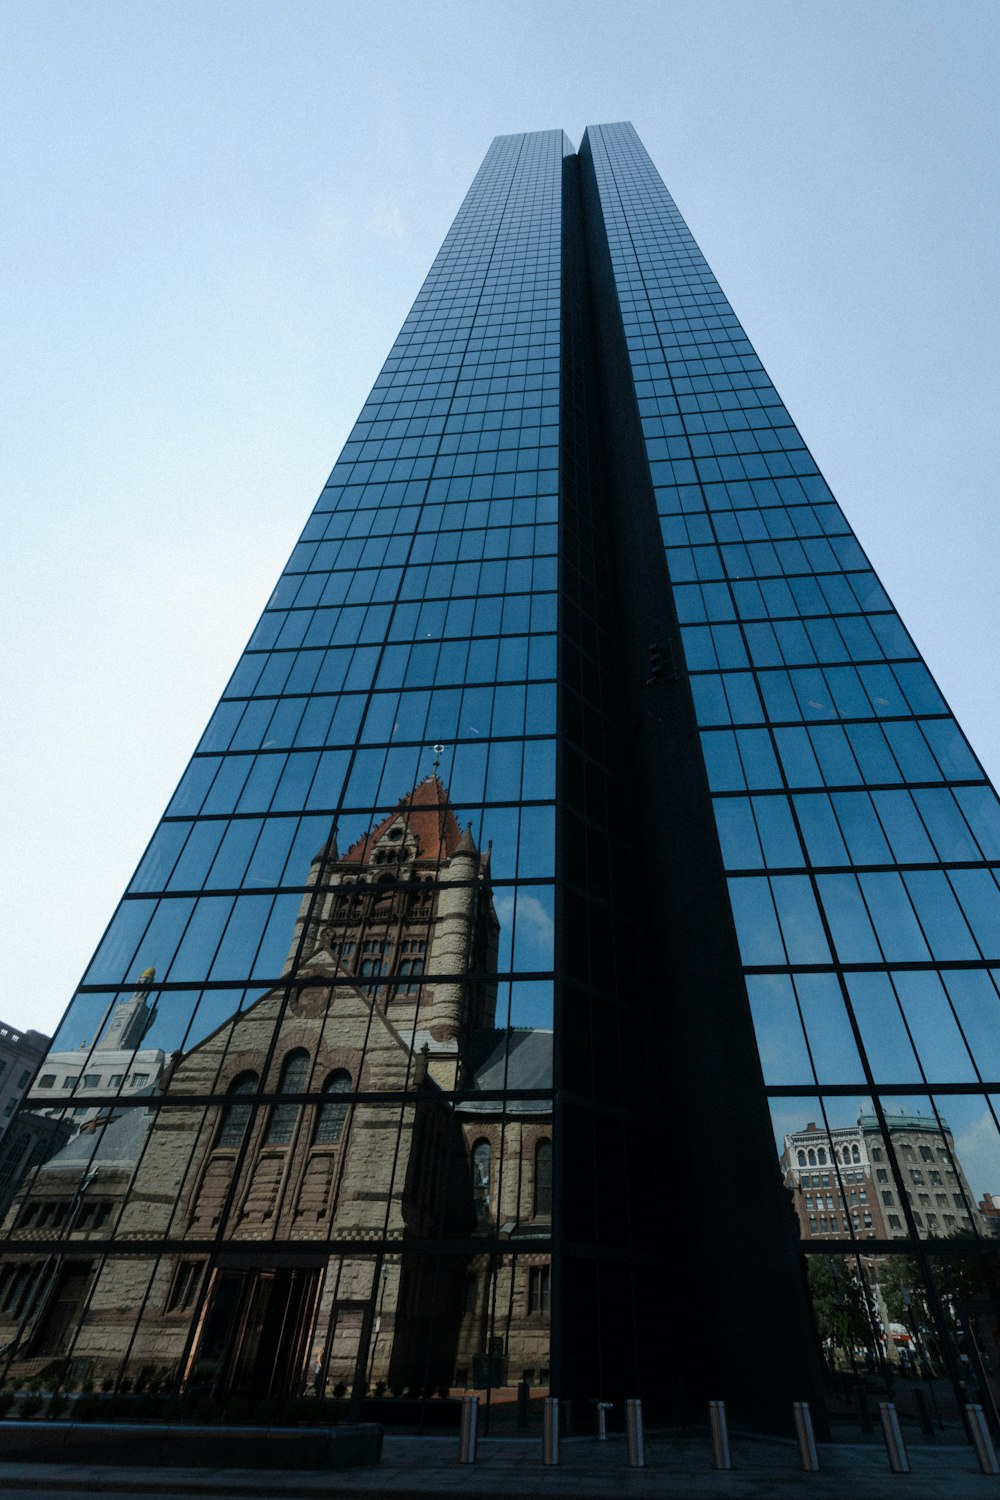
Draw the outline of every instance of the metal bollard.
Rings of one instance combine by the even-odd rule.
[[[894,1402],[878,1402],[890,1468],[893,1473],[910,1473],[911,1469]]]
[[[530,1400],[530,1384],[526,1379],[522,1379],[517,1386],[516,1411],[516,1424],[518,1429],[523,1430],[529,1426]]]
[[[803,1470],[807,1472],[817,1472],[820,1466],[815,1441],[810,1409],[808,1402],[794,1402],[793,1407],[794,1419],[802,1463]]]
[[[545,1397],[543,1404],[543,1432],[542,1455],[543,1466],[557,1466],[560,1460],[559,1449],[559,1399],[554,1397]]]
[[[982,1473],[994,1475],[1000,1473],[1000,1467],[982,1405],[969,1403],[966,1407],[973,1444],[974,1444]]]
[[[613,1403],[598,1400],[594,1403],[597,1411],[598,1437],[600,1441],[607,1441],[607,1412],[613,1409]]]
[[[477,1452],[479,1397],[474,1395],[465,1395],[462,1400],[459,1451],[459,1462],[463,1464],[472,1464],[476,1462]]]
[[[638,1399],[627,1399],[626,1404],[626,1425],[628,1464],[630,1468],[641,1468],[645,1466],[642,1402]]]
[[[731,1465],[727,1421],[724,1401],[709,1401],[709,1412],[714,1458],[714,1467],[718,1470],[730,1470]]]

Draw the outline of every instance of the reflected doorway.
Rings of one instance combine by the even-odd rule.
[[[90,1288],[93,1267],[91,1262],[71,1262],[61,1266],[54,1274],[50,1293],[30,1343],[30,1355],[34,1357],[62,1355],[69,1351]]]
[[[309,1341],[320,1284],[320,1269],[267,1268],[218,1271],[191,1370],[190,1385],[212,1385],[217,1396],[242,1395],[254,1400],[281,1399],[301,1393],[306,1379]]]

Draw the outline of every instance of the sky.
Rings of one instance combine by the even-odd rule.
[[[1000,776],[1000,601],[995,578],[1000,539],[994,454],[1000,337],[997,276],[1000,9],[993,0],[615,0],[505,0],[367,0],[5,0],[0,10],[0,494],[6,582],[2,597],[4,733],[0,764],[0,1021],[53,1031],[218,698],[493,135],[560,126],[578,143],[585,124],[631,118],[988,772]]]

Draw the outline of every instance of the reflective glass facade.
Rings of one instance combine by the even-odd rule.
[[[998,1307],[992,1191],[1000,1192],[997,1126],[1000,812],[994,795],[631,126],[591,127],[577,155],[558,130],[494,142],[37,1076],[27,1107],[47,1123],[51,1151],[7,1192],[0,1280],[0,1346],[8,1378],[38,1377],[249,1415],[298,1401],[393,1403],[401,1421],[449,1421],[455,1394],[483,1391],[497,1430],[533,1418],[539,1396],[635,1395],[673,1409],[720,1392],[759,1417],[808,1395],[838,1417],[838,1375],[863,1355],[883,1381],[920,1362],[945,1405],[969,1379],[988,1401]]]
[[[645,764],[649,793],[673,778],[658,827],[674,832],[673,857],[660,882],[662,909],[678,917],[668,970],[681,975],[694,1018],[680,1021],[688,1084],[686,1117],[711,1145],[698,1162],[721,1189],[703,1224],[707,1243],[733,1233],[733,1189],[750,1212],[767,1198],[745,1153],[761,1144],[752,1098],[763,1083],[783,1183],[794,1204],[816,1325],[831,1376],[864,1362],[884,1384],[921,1367],[981,1396],[992,1414],[998,1312],[993,1185],[1000,1180],[996,1106],[1000,924],[998,804],[988,782],[634,131],[614,126],[591,129],[582,151],[595,201],[591,237],[616,377],[632,387],[611,418],[623,470],[644,493],[646,515],[623,520],[633,558],[652,557],[654,510],[666,566],[645,563],[640,629],[655,646],[645,721],[666,731]],[[739,966],[761,1069],[749,1078],[750,1046],[730,987]],[[720,1182],[740,1130],[740,1181]],[[739,1045],[729,1050],[711,1030],[712,1013]],[[833,1415],[839,1412],[835,1379],[826,1391]],[[852,1308],[849,1334],[834,1308]]]

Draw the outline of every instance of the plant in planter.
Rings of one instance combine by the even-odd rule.
[[[258,1424],[266,1426],[278,1424],[282,1416],[282,1409],[279,1403],[269,1400],[265,1400],[257,1403],[254,1408],[254,1419]]]
[[[226,1405],[223,1414],[224,1421],[229,1424],[240,1424],[250,1422],[252,1413],[252,1404],[248,1397],[241,1395],[233,1397]]]
[[[58,1419],[66,1410],[69,1404],[69,1396],[65,1391],[57,1390],[52,1393],[49,1399],[47,1415],[50,1419]]]

